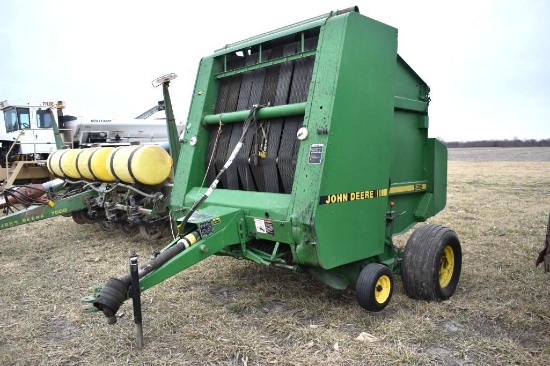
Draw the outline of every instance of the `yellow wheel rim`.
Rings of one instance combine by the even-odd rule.
[[[455,261],[453,248],[449,245],[444,248],[443,253],[441,259],[439,273],[439,283],[442,288],[448,286],[451,281],[454,271]]]
[[[386,275],[382,275],[378,280],[375,287],[375,299],[377,303],[381,304],[385,303],[388,299],[390,295],[391,289],[391,282],[390,278]]]

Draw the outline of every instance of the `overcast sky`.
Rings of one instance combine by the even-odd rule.
[[[449,141],[492,139],[535,139],[550,138],[550,0],[486,0],[440,1],[430,0],[312,1],[280,0],[268,2],[258,1],[122,1],[0,0],[0,99],[43,100],[66,100],[68,114],[94,116],[119,116],[134,117],[162,100],[162,91],[151,86],[149,81],[172,71],[179,76],[171,85],[173,106],[178,120],[186,119],[199,60],[224,45],[334,10],[358,5],[362,14],[396,27],[399,31],[398,52],[431,88],[430,135]]]

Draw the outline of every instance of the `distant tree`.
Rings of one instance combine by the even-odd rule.
[[[449,148],[468,148],[491,147],[501,147],[505,148],[512,147],[550,147],[550,138],[546,139],[537,140],[533,139],[528,139],[522,140],[516,137],[511,140],[506,139],[502,140],[489,140],[463,141],[453,141],[445,142],[442,138],[437,138],[441,141]]]

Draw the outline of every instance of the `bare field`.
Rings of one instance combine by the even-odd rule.
[[[80,226],[63,217],[0,231],[0,365],[125,365],[387,365],[391,364],[486,365],[543,365],[550,359],[550,275],[533,266],[537,255],[542,248],[550,207],[550,153],[541,161],[510,161],[477,155],[476,161],[456,161],[456,149],[450,149],[448,202],[445,210],[429,221],[449,226],[457,232],[463,247],[463,271],[457,292],[448,302],[434,303],[411,300],[405,295],[399,277],[391,304],[381,313],[367,313],[356,304],[354,290],[336,291],[306,275],[221,257],[210,258],[142,294],[144,313],[145,349],[139,353],[134,347],[132,309],[129,302],[121,307],[122,316],[114,327],[107,325],[102,315],[81,313],[79,297],[88,293],[91,285],[104,283],[108,278],[126,272],[128,254],[133,249],[145,257],[166,243],[129,239],[120,234],[108,234],[93,226]],[[372,335],[366,340],[356,339],[362,331]]]
[[[475,161],[479,162],[486,161],[502,161],[519,162],[523,161],[528,162],[550,162],[550,147],[520,147],[516,148],[453,148],[449,149],[449,161]]]

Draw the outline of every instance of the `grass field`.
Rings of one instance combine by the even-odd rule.
[[[88,293],[91,285],[104,283],[109,276],[117,276],[127,271],[127,256],[132,249],[145,257],[166,243],[127,239],[121,234],[108,234],[93,226],[76,225],[71,219],[61,217],[0,231],[0,365],[76,364],[115,365],[378,365],[401,364],[478,365],[543,365],[550,360],[550,275],[533,266],[537,254],[542,248],[550,207],[550,149],[530,150],[531,159],[519,158],[519,150],[505,149],[474,152],[468,149],[450,150],[448,201],[447,208],[429,222],[446,225],[455,230],[462,242],[464,258],[462,276],[456,293],[448,302],[434,303],[411,300],[405,295],[399,277],[391,304],[381,313],[367,313],[356,304],[354,290],[336,291],[308,276],[227,258],[212,258],[187,270],[143,294],[145,348],[140,352],[135,349],[131,303],[123,305],[118,323],[109,327],[101,314],[82,314],[78,297]],[[368,335],[357,340],[362,331]],[[398,238],[401,246],[407,238]]]

